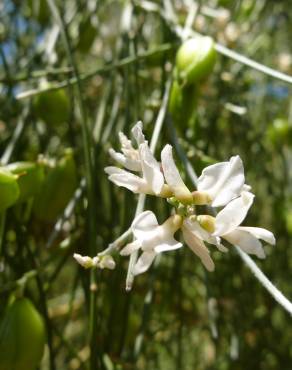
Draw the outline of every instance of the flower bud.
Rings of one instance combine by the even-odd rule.
[[[92,268],[94,265],[94,261],[88,256],[84,256],[75,253],[73,256],[76,261],[83,267],[87,269],[90,268]]]
[[[196,36],[196,37],[189,39],[182,44],[177,53],[176,58],[176,67],[178,75],[178,79],[180,83],[185,85],[192,84],[199,82],[207,77],[212,71],[215,64],[216,58],[216,54],[215,45],[213,39],[207,36],[206,37],[200,36]]]
[[[198,217],[197,215],[197,220],[202,228],[203,228],[210,233],[213,233],[215,230],[215,219],[213,216],[207,215],[199,215]]]
[[[193,193],[192,191],[193,201],[195,205],[203,205],[210,204],[212,200],[211,198],[207,192],[199,191],[194,191]]]
[[[177,230],[181,228],[183,222],[183,218],[181,215],[175,214],[167,219],[163,224],[164,235],[165,234],[174,234]]]
[[[169,198],[173,196],[173,193],[170,187],[166,184],[165,183],[162,187],[162,189],[160,193],[159,192],[159,196],[165,198]]]
[[[98,267],[102,269],[106,268],[112,270],[116,267],[116,266],[115,262],[111,255],[106,255],[102,257],[101,258],[101,259],[99,263],[98,262]]]

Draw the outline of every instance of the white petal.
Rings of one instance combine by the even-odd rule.
[[[173,192],[176,198],[183,202],[192,202],[192,195],[184,183],[175,164],[172,154],[172,146],[168,144],[162,149],[161,155],[161,159],[164,176],[167,183]]]
[[[133,151],[135,150],[132,145],[131,140],[127,139],[129,138],[122,132],[119,132],[119,139],[121,146],[122,150]]]
[[[191,232],[195,234],[199,239],[207,241],[211,236],[212,235],[205,230],[204,230],[196,220],[191,220],[190,218],[186,218],[184,221],[184,227],[188,228],[190,231]]]
[[[129,170],[134,171],[141,171],[141,166],[140,161],[129,158],[127,158],[124,154],[116,152],[116,151],[111,148],[110,150],[109,148],[109,153],[112,158],[124,167]]]
[[[160,193],[164,184],[164,178],[162,172],[161,172],[159,163],[156,160],[150,150],[147,143],[144,143],[139,146],[139,150],[141,161],[143,176],[148,185],[157,196]]]
[[[265,253],[262,247],[261,243],[255,236],[248,232],[243,230],[236,229],[222,237],[232,244],[235,245],[239,246],[242,250],[249,254],[253,254],[260,258],[265,258]]]
[[[242,191],[245,191],[250,192],[252,188],[250,185],[246,184],[244,184],[242,188]]]
[[[154,213],[150,211],[144,211],[137,216],[132,223],[132,229],[134,236],[138,239],[145,240],[149,239],[149,234],[153,233],[153,230],[155,233],[155,231],[159,225],[156,217]]]
[[[254,195],[249,192],[242,192],[241,196],[233,200],[224,207],[217,215],[215,221],[215,232],[212,234],[215,236],[221,236],[230,232],[240,225],[243,220],[244,220],[246,216],[248,211],[252,204],[254,199]]]
[[[155,258],[156,254],[153,250],[152,252],[148,251],[146,251],[148,252],[143,252],[141,256],[139,258],[133,270],[133,274],[136,275],[143,273],[148,270],[152,263]]]
[[[263,228],[253,227],[239,227],[236,229],[246,231],[253,235],[258,239],[262,239],[263,240],[267,243],[273,245],[275,245],[276,241],[274,236],[273,233]]]
[[[170,238],[164,240],[158,245],[154,247],[155,252],[157,253],[174,250],[181,248],[183,245],[183,244],[179,242],[172,237],[168,237]]]
[[[133,252],[137,250],[141,247],[141,243],[137,240],[136,240],[132,242],[127,244],[120,252],[120,255],[125,256],[132,254]]]
[[[143,131],[143,123],[140,121],[138,121],[134,127],[133,127],[131,131],[134,137],[137,142],[138,146],[143,143],[145,142],[145,138],[142,129]]]
[[[201,239],[200,239],[187,228],[183,226],[182,230],[183,232],[183,236],[186,243],[195,254],[199,257],[206,268],[207,270],[212,271],[214,270],[215,266],[213,261],[209,254],[209,251],[204,244]]]
[[[200,224],[195,220],[191,220],[190,218],[186,218],[184,221],[184,227],[189,229],[189,231],[196,235],[198,238],[211,244],[216,245],[217,248],[222,251],[227,251],[227,249],[220,244],[220,237],[214,236],[200,226]]]
[[[211,196],[212,200],[212,206],[217,207],[226,205],[229,201],[239,196],[242,190],[245,181],[244,174],[244,170],[243,166],[242,161],[239,156],[235,156],[230,158],[229,162],[223,162],[212,165],[207,167],[203,170],[201,175],[198,180],[198,190],[207,192]]]
[[[129,172],[124,170],[117,167],[110,166],[105,168],[105,172],[109,175],[108,179],[118,186],[121,186],[126,188],[135,193],[146,193],[151,192],[151,188],[150,190],[145,181],[145,180]]]

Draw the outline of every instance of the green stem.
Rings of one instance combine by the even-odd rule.
[[[0,256],[2,255],[2,251],[3,241],[5,227],[6,215],[6,210],[5,210],[0,213]]]
[[[85,174],[87,190],[88,204],[88,210],[87,217],[89,233],[89,251],[90,255],[96,255],[96,229],[94,179],[93,176],[93,161],[91,155],[92,141],[89,132],[90,132],[84,103],[82,93],[81,81],[77,65],[73,54],[70,40],[66,25],[59,12],[55,0],[47,0],[50,9],[56,21],[60,28],[66,50],[67,55],[73,71],[74,78],[76,81],[76,92],[80,111],[82,118],[82,132],[83,150],[85,162]],[[96,324],[97,316],[96,295],[97,293],[95,288],[96,284],[96,277],[94,272],[92,270],[90,278],[90,304],[89,319],[90,323],[89,338],[91,352],[90,360],[91,370],[97,370],[97,361]]]
[[[131,56],[124,58],[119,61],[115,63],[111,64],[98,68],[91,72],[79,75],[79,80],[82,82],[86,81],[98,75],[106,74],[112,70],[121,68],[127,66],[140,60],[146,59],[151,57],[158,53],[165,52],[175,48],[178,45],[166,43],[156,48],[151,49],[140,53],[135,56]],[[73,77],[68,80],[58,83],[42,88],[35,89],[23,92],[17,95],[17,99],[23,99],[37,95],[47,91],[52,91],[64,88],[65,87],[77,84],[77,77]]]

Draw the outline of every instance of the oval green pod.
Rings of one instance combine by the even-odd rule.
[[[46,338],[44,322],[41,316],[29,299],[25,298],[16,298],[7,308],[1,321],[0,328],[0,370],[35,370],[39,364],[43,354]]]
[[[267,137],[270,142],[274,145],[276,146],[291,145],[292,143],[292,125],[289,124],[288,120],[281,118],[276,118],[269,127],[267,131]]]
[[[178,79],[181,84],[194,84],[199,82],[206,78],[212,71],[215,65],[216,59],[216,55],[215,44],[212,38],[205,36],[197,36],[187,40],[182,44],[177,53],[176,58],[176,63],[177,75]]]
[[[33,210],[36,217],[41,220],[49,222],[55,221],[57,217],[61,214],[72,197],[77,186],[77,180],[76,167],[72,150],[68,149],[63,158],[56,163],[55,166],[48,168],[48,171],[46,175],[39,195],[35,198]]]
[[[37,195],[41,188],[42,183],[44,179],[44,172],[43,165],[37,163],[31,162],[16,162],[8,165],[6,167],[10,172],[19,176],[17,180],[20,192],[19,197],[17,203],[25,201]]]
[[[92,18],[88,17],[88,18],[82,20],[79,26],[79,39],[77,45],[77,49],[82,53],[87,53],[90,49],[96,37],[97,30],[96,29],[94,22]]]
[[[50,19],[51,14],[48,6],[46,0],[27,0],[26,4],[28,9],[27,15],[35,19],[43,26],[47,25]]]
[[[17,180],[17,176],[13,174],[5,168],[4,167],[0,167],[0,212],[4,211],[5,210],[14,204],[15,204],[19,197],[20,192]]]
[[[175,79],[171,89],[169,105],[169,110],[175,123],[179,127],[188,127],[189,120],[195,115],[197,104],[198,90],[196,85],[185,86],[181,86]]]
[[[35,115],[41,119],[48,125],[52,126],[61,124],[68,121],[70,113],[70,102],[68,96],[64,89],[58,89],[60,90],[47,91],[43,92],[33,98],[33,110]]]

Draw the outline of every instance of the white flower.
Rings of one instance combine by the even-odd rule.
[[[120,133],[120,140],[122,148],[122,153],[118,153],[111,149],[110,150],[110,155],[120,164],[131,171],[137,171],[141,173],[141,176],[132,173],[123,169],[113,166],[106,167],[105,171],[109,176],[109,180],[116,184],[116,185],[124,187],[135,193],[142,193],[155,195],[163,197],[168,197],[172,195],[168,186],[164,182],[164,177],[158,162],[154,157],[142,132],[142,122],[138,122],[132,129],[132,133],[138,145],[138,149],[134,149],[131,142],[124,134]]]
[[[242,161],[239,156],[234,156],[227,162],[223,162],[212,165],[205,168],[198,180],[197,190],[192,193],[190,191],[184,183],[174,162],[172,154],[172,147],[168,143],[161,152],[161,162],[164,175],[166,181],[174,195],[178,200],[185,204],[189,204],[194,203],[198,205],[210,204],[214,207],[223,206],[227,204],[233,199],[239,197],[242,191],[246,191],[250,190],[250,186],[246,185]]]
[[[141,162],[140,157],[139,150],[134,148],[131,141],[127,138],[128,137],[121,132],[119,134],[119,138],[121,146],[121,153],[117,152],[111,148],[109,151],[109,153],[113,159],[127,169],[133,171],[141,171]],[[142,123],[140,120],[132,129],[132,133],[139,147],[139,145],[146,142],[142,131],[143,127]]]
[[[231,201],[227,206],[218,213],[215,220],[215,230],[213,234],[215,236],[219,236],[226,240],[232,244],[237,246],[247,253],[255,255],[260,258],[265,258],[265,253],[263,249],[262,244],[259,240],[259,238],[270,244],[275,245],[275,238],[272,232],[265,229],[256,227],[249,227],[239,226],[245,218],[249,209],[253,203],[254,195],[249,192],[243,191],[240,197]]]
[[[212,216],[199,216],[194,219],[190,218],[184,221],[184,226],[189,228],[196,237],[211,244],[215,244],[219,250],[226,251],[226,248],[221,245],[220,238],[227,240],[230,243],[238,246],[247,253],[256,255],[260,258],[265,258],[265,254],[259,238],[270,244],[275,245],[275,237],[271,232],[265,229],[256,227],[249,227],[239,226],[245,218],[249,209],[253,202],[255,196],[251,193],[243,190],[241,196],[229,202],[227,206],[220,211],[214,219]]]
[[[172,153],[172,146],[168,144],[162,149],[161,155],[161,162],[164,176],[166,181],[174,195],[177,199],[183,203],[192,203],[193,199],[192,194],[184,183],[175,164]]]
[[[206,167],[199,178],[197,188],[199,192],[207,193],[211,200],[211,205],[214,207],[219,207],[228,204],[231,200],[240,196],[241,192],[245,190],[250,190],[249,186],[244,184],[245,180],[243,164],[239,156],[234,156],[227,162],[222,162]]]
[[[177,249],[182,247],[182,243],[178,242],[173,235],[182,225],[182,217],[178,215],[174,215],[170,217],[161,225],[159,225],[156,217],[152,211],[145,211],[138,215],[134,220],[131,227],[135,238],[136,238],[133,242],[128,244],[120,253],[123,255],[130,255],[135,251],[141,249],[142,253],[134,267],[133,274],[136,275],[140,274],[148,270],[157,254],[163,252]]]
[[[164,178],[162,173],[160,169],[160,165],[154,157],[147,143],[147,142],[139,144],[139,154],[142,173],[142,177],[138,176],[120,168],[111,166],[105,168],[105,172],[109,175],[109,180],[119,186],[125,187],[135,193],[155,194],[164,197],[172,196],[168,188],[164,183]]]

